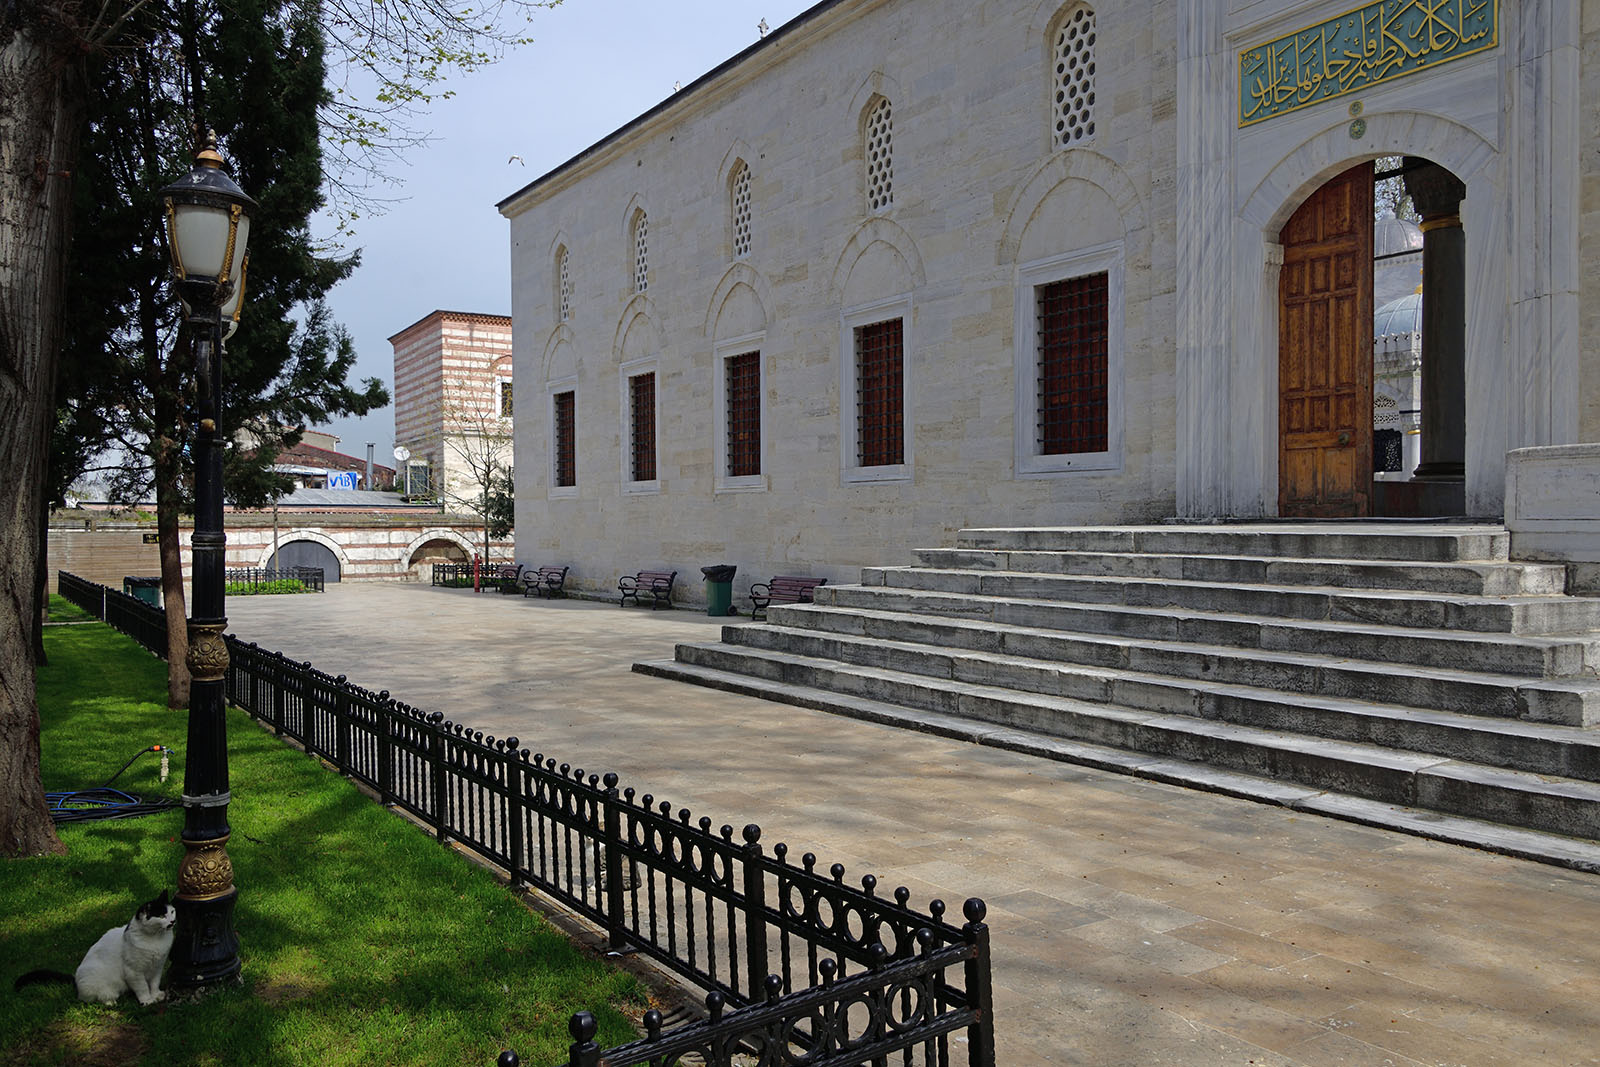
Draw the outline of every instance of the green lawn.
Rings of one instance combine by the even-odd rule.
[[[48,598],[48,618],[51,623],[72,623],[90,621],[94,620],[96,616],[89,614],[65,598],[57,594],[50,594]]]
[[[70,972],[102,931],[125,923],[138,903],[175,884],[182,812],[62,827],[67,856],[0,862],[0,1064],[206,1065],[335,1064],[455,1064],[489,1067],[502,1047],[516,1047],[526,1064],[565,1064],[568,1016],[580,1007],[597,1010],[603,1046],[630,1040],[646,994],[638,982],[580,951],[482,871],[357,792],[353,786],[229,709],[231,855],[240,892],[236,915],[246,983],[193,1004],[138,1005],[128,996],[113,1008],[81,1004],[64,984],[11,989],[12,976],[38,966]],[[98,786],[137,750],[155,744],[176,745],[170,781],[157,781],[158,757],[143,755],[115,784],[129,792],[174,798],[181,794],[185,715],[164,709],[164,665],[101,624],[46,629],[49,666],[38,672],[45,788],[51,790]]]

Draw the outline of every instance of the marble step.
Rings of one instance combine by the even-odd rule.
[[[1522,678],[1596,678],[1600,660],[1600,635],[1495,635],[1368,626],[1340,622],[1278,621],[1250,617],[1115,606],[1086,606],[1052,614],[1055,621],[1075,624],[1063,629],[998,622],[1008,613],[993,605],[978,605],[989,610],[974,618],[955,613],[955,609],[972,607],[967,598],[935,598],[933,605],[917,599],[910,611],[895,609],[890,595],[867,596],[862,607],[822,604],[773,606],[768,621],[794,627],[896,640],[909,640],[1060,661],[1112,666],[1131,664],[1140,649],[1167,644],[1220,648],[1252,656],[1312,654],[1334,660],[1353,660],[1394,670],[1413,667],[1484,672]]]
[[[729,644],[785,651],[860,665],[889,667],[924,675],[995,684],[1022,690],[1206,716],[1219,694],[1243,687],[1274,699],[1294,701],[1313,696],[1445,711],[1483,718],[1502,718],[1583,727],[1600,724],[1600,679],[1533,679],[1473,672],[1370,664],[1305,653],[1247,653],[1223,647],[1164,642],[1076,639],[1067,657],[1048,654],[1064,650],[1054,633],[991,628],[992,642],[971,630],[952,630],[941,636],[976,644],[974,649],[926,639],[914,619],[898,632],[892,622],[878,635],[854,635],[789,624],[809,617],[797,612],[767,627],[725,627],[722,640]]]
[[[678,645],[676,662],[762,681],[834,693],[1132,751],[1173,758],[1381,802],[1426,808],[1448,814],[1589,839],[1600,838],[1600,783],[1485,765],[1366,743],[1321,738],[1190,716],[1014,691],[995,686],[923,677],[889,669],[858,667],[787,653],[719,645]]]
[[[1448,814],[1415,806],[1390,803],[1160,755],[1155,755],[995,724],[958,715],[918,709],[676,661],[636,662],[637,672],[1020,753],[1281,806],[1303,812],[1331,817],[1589,872],[1600,872],[1600,842]]]
[[[929,568],[1131,578],[1354,589],[1391,589],[1484,596],[1555,595],[1565,593],[1566,567],[1557,564],[1396,562],[1353,559],[1314,559],[1078,551],[1054,551],[936,548],[915,551],[921,565]]]
[[[957,547],[972,549],[1069,551],[1343,559],[1380,559],[1394,561],[1506,561],[1509,549],[1509,535],[1503,526],[1487,524],[1398,523],[1273,523],[1212,525],[1190,524],[1114,527],[1005,527],[964,529],[958,533]]]
[[[876,605],[884,608],[896,601],[949,608],[948,613],[972,618],[989,614],[995,621],[1067,629],[1072,608],[1107,605],[1252,616],[1277,620],[1334,621],[1409,628],[1531,635],[1580,633],[1600,629],[1600,598],[1548,597],[1471,597],[1454,595],[1255,586],[1241,587],[1212,583],[934,570],[909,566],[905,568],[863,568],[861,586],[822,586],[815,591],[815,602],[869,607],[868,598],[879,598]]]

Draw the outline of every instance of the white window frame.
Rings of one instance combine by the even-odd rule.
[[[1017,478],[1045,478],[1069,476],[1077,473],[1120,470],[1123,465],[1124,341],[1125,273],[1123,243],[1118,241],[1019,265],[1015,290],[1015,461]],[[1037,321],[1037,289],[1043,285],[1104,272],[1107,276],[1107,448],[1104,452],[1043,455],[1037,453],[1038,384]]]
[[[547,464],[548,475],[547,499],[576,498],[579,494],[579,480],[576,476],[578,452],[577,428],[578,379],[576,375],[546,383],[546,407],[548,423],[547,446],[548,457]],[[556,395],[567,392],[573,393],[573,408],[574,435],[573,444],[574,468],[574,484],[570,486],[557,486],[557,464],[559,453],[556,414],[554,406]]]
[[[622,494],[652,494],[660,492],[661,446],[661,409],[662,385],[657,356],[651,356],[625,363],[619,367],[619,389],[621,421],[620,485]],[[633,448],[630,379],[648,373],[655,374],[654,402],[655,454],[657,479],[638,481],[632,479],[632,456]]]
[[[912,397],[913,332],[912,327],[912,298],[910,293],[847,308],[840,315],[840,410],[841,480],[845,483],[907,482],[912,480],[914,471],[913,446],[915,436]],[[903,463],[891,465],[865,466],[859,465],[858,416],[860,402],[857,379],[856,328],[898,318],[902,321],[902,389]]]
[[[510,375],[496,375],[492,406],[494,417],[498,420],[514,423],[514,413],[515,395],[513,379]],[[502,413],[504,392],[506,386],[512,386],[513,415],[506,415]]]
[[[766,336],[765,331],[717,342],[714,347],[714,381],[713,392],[715,412],[714,424],[716,464],[714,487],[715,493],[760,492],[769,489],[768,473],[769,440],[764,346]],[[747,353],[757,351],[759,411],[761,433],[760,454],[761,474],[733,477],[728,474],[728,448],[727,359]]]

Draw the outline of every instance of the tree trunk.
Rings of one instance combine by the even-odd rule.
[[[60,357],[62,302],[71,195],[84,90],[62,32],[28,4],[21,11],[9,4],[0,16],[0,412],[0,456],[6,457],[7,477],[0,481],[0,558],[11,562],[0,570],[0,854],[11,856],[65,852],[46,809],[40,777],[39,722],[32,649],[40,511],[43,501],[56,365]]]
[[[168,708],[173,709],[188,709],[190,701],[190,677],[186,666],[187,644],[187,623],[180,550],[178,492],[176,484],[177,462],[170,452],[177,447],[167,438],[158,447],[159,454],[154,465],[163,602],[166,614],[168,657]]]

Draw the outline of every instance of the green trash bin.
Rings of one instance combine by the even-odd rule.
[[[715,565],[701,568],[706,582],[708,616],[718,617],[731,615],[735,613],[732,607],[732,583],[736,570],[736,565]]]
[[[155,607],[162,607],[161,580],[160,576],[146,577],[124,576],[124,593],[135,597],[143,602]]]

